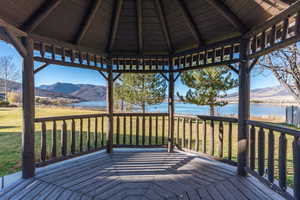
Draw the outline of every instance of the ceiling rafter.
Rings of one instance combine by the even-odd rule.
[[[142,24],[143,26],[143,21],[142,4],[142,0],[136,0],[137,17],[137,25],[138,35],[137,33],[138,39],[138,51],[140,55],[143,53],[143,29]]]
[[[92,22],[95,17],[98,10],[101,6],[103,2],[103,0],[94,0],[91,4],[91,6],[87,13],[87,14],[83,22],[82,27],[81,25],[77,35],[75,43],[79,45],[86,34]]]
[[[223,17],[227,19],[229,23],[235,27],[240,33],[244,33],[249,30],[248,29],[246,25],[234,14],[230,8],[225,5],[226,4],[222,2],[219,0],[204,0],[216,9]]]
[[[28,20],[22,25],[22,30],[29,33],[33,32],[36,27],[41,24],[43,20],[51,14],[64,0],[48,0],[34,13],[30,16]]]
[[[170,32],[167,25],[166,17],[163,10],[163,6],[161,0],[155,0],[155,5],[157,12],[159,16],[160,22],[163,32],[165,38],[167,43],[168,48],[171,54],[172,52],[173,54],[174,49],[173,48],[172,42],[171,41]]]
[[[181,9],[182,11],[182,13],[194,37],[197,41],[198,42],[198,46],[202,45],[206,44],[205,43],[197,26],[192,16],[187,7],[186,2],[185,4],[184,0],[176,0],[176,1]]]
[[[122,9],[123,4],[123,0],[116,0],[115,2],[114,9],[112,13],[112,21],[111,26],[110,37],[108,43],[107,51],[110,52],[111,52],[115,42],[118,28],[120,16]]]

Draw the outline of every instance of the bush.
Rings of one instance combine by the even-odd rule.
[[[11,93],[8,93],[7,98],[8,96],[8,102],[12,104],[18,104],[22,102],[22,98],[20,93],[13,92],[9,92]]]
[[[8,107],[9,106],[9,102],[5,101],[0,101],[0,107]]]

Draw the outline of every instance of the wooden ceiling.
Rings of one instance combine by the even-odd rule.
[[[182,0],[0,0],[0,17],[10,23],[29,33],[85,47],[94,49],[100,52],[115,55],[167,55],[189,49],[200,48],[211,43],[239,36],[246,32],[256,25],[264,22],[284,9],[296,0]]]

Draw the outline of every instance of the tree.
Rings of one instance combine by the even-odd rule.
[[[124,87],[121,86],[119,82],[116,82],[114,85],[114,102],[116,109],[123,111],[125,111],[125,99],[124,90],[123,92],[124,88]],[[126,109],[127,111],[127,106]]]
[[[165,99],[166,95],[167,84],[165,79],[159,74],[124,74],[119,78],[119,83],[120,87],[116,91],[120,91],[119,96],[124,99],[127,104],[131,105],[135,105],[139,107],[142,111],[144,113],[146,109],[146,106],[161,103]]]
[[[8,91],[8,82],[11,81],[15,81],[19,79],[20,75],[19,69],[16,66],[13,62],[13,57],[9,56],[4,56],[0,57],[0,78],[2,79],[3,85],[6,101],[7,101]]]
[[[228,102],[222,99],[227,96],[227,90],[234,88],[238,85],[238,80],[235,78],[233,76],[229,69],[225,67],[212,67],[208,68],[184,72],[181,76],[182,83],[190,88],[187,92],[185,96],[181,96],[178,92],[177,95],[181,101],[198,105],[208,105],[210,108],[210,115],[214,116],[215,112],[215,106],[225,106]]]
[[[267,69],[271,71],[282,86],[288,90],[292,95],[297,102],[300,103],[300,50],[296,43],[292,45],[287,47],[273,52],[260,58],[258,64],[262,69]]]

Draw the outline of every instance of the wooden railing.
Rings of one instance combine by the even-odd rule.
[[[199,152],[206,154],[210,156],[230,163],[235,165],[237,158],[237,119],[233,118],[222,117],[202,116],[176,115],[175,127],[175,143],[179,148],[190,151]],[[235,148],[232,146],[235,145]]]
[[[39,118],[35,119],[36,127],[37,132],[41,134],[36,136],[41,140],[37,139],[36,146],[36,155],[37,165],[40,166],[44,165],[87,153],[99,150],[105,148],[106,144],[108,118],[108,114],[92,114],[88,115],[65,116],[55,117]],[[114,133],[113,142],[114,146],[126,147],[135,146],[139,146],[156,147],[166,145],[167,143],[168,113],[114,113]]]
[[[248,142],[248,159],[247,168],[248,172],[260,179],[288,198],[300,199],[300,132],[295,130],[273,125],[273,124],[248,120],[247,123],[249,127]],[[37,129],[41,131],[40,138],[40,142],[37,142],[36,150],[37,164],[39,166],[105,148],[108,119],[108,114],[93,114],[91,115],[65,116],[57,117],[39,118],[35,120]],[[179,149],[199,153],[203,155],[235,165],[237,164],[238,146],[238,120],[234,118],[209,116],[175,115],[174,127],[174,143]],[[168,140],[168,113],[114,113],[113,147],[166,147]],[[290,188],[294,188],[294,193]]]
[[[247,123],[249,125],[248,144],[248,158],[247,169],[249,173],[255,176],[289,199],[300,199],[300,131],[295,130],[261,122],[248,120]],[[238,120],[234,118],[207,116],[176,115],[175,120],[175,131],[174,136],[177,147],[183,150],[200,153],[218,160],[235,165],[237,163],[238,143]]]
[[[248,140],[249,148],[249,163],[248,161],[249,172],[263,179],[272,186],[272,187],[280,192],[288,198],[292,198],[292,194],[293,192],[296,199],[300,199],[300,135],[299,131],[278,126],[272,125],[272,124],[254,121],[248,121],[249,128],[250,128]],[[288,185],[294,187],[294,192],[289,191]]]

